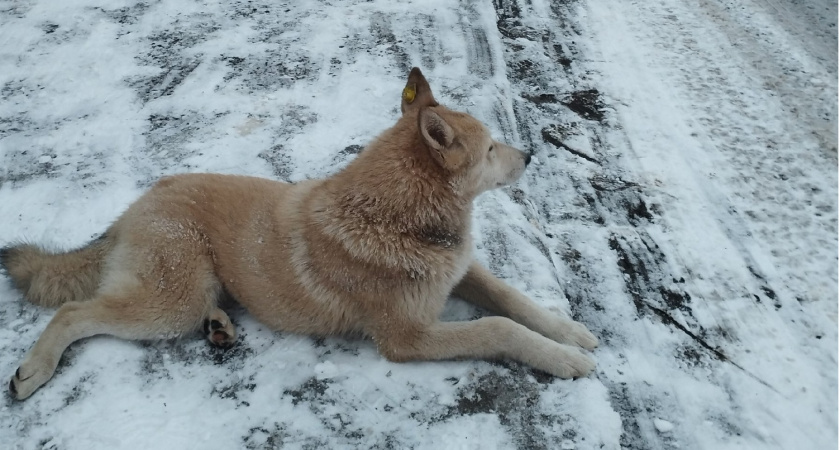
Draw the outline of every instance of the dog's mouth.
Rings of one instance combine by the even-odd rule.
[[[506,176],[504,181],[500,181],[495,184],[496,188],[507,186],[512,184],[518,181],[524,173],[526,168],[524,165],[521,169],[514,169],[509,172]]]

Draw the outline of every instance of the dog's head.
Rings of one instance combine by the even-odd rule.
[[[490,189],[507,185],[516,181],[523,173],[531,158],[530,154],[493,140],[487,128],[479,121],[467,114],[451,110],[438,104],[427,81],[419,69],[415,67],[410,72],[406,86],[403,92],[401,109],[404,117],[416,116],[417,130],[431,158],[450,175],[451,183],[465,194],[473,196]]]

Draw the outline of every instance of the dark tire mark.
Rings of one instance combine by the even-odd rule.
[[[132,6],[114,9],[92,8],[99,11],[109,19],[124,25],[133,25],[137,23],[147,11],[150,5],[140,2]]]
[[[246,380],[240,379],[234,381],[221,383],[213,387],[211,391],[211,396],[218,396],[219,398],[231,400],[235,402],[237,407],[250,406],[249,402],[240,398],[240,396],[248,398],[248,393],[253,393],[256,387],[254,380],[255,375],[251,374]]]
[[[662,298],[662,292],[669,292],[665,288],[672,278],[665,274],[663,270],[667,263],[666,257],[647,233],[639,232],[629,235],[613,234],[609,240],[609,246],[616,253],[619,270],[625,275],[625,286],[632,299],[638,314],[643,316],[646,312],[645,299],[653,295]],[[691,316],[691,308],[685,305],[680,305],[683,311]]]
[[[294,436],[288,431],[288,427],[285,423],[275,422],[271,425],[267,425],[249,428],[247,435],[241,436],[245,449],[252,450],[277,449],[282,448],[287,444],[285,443]]]
[[[608,383],[610,399],[613,410],[617,411],[621,417],[623,430],[619,442],[622,449],[633,450],[647,450],[652,448],[651,443],[643,436],[639,421],[645,417],[645,416],[637,401],[631,398],[631,394],[629,389],[625,383],[619,384]]]
[[[413,42],[409,42],[409,46],[420,50],[420,59],[423,69],[433,70],[436,67],[438,58],[442,57],[442,48],[438,38],[438,28],[435,22],[434,16],[425,14],[417,14],[415,18],[416,24],[410,31]],[[445,55],[442,59],[446,62]]]
[[[459,388],[454,405],[440,412],[426,412],[411,415],[414,419],[421,423],[436,423],[450,420],[454,417],[461,417],[482,414],[493,414],[497,416],[500,423],[513,438],[517,448],[528,449],[549,449],[558,448],[562,437],[571,442],[575,442],[577,423],[571,415],[546,412],[539,407],[540,397],[546,383],[550,383],[554,377],[537,372],[518,364],[498,363],[506,370],[490,372]],[[563,430],[549,436],[544,430],[548,428],[553,428]],[[458,379],[452,379],[452,383],[457,383]]]
[[[391,18],[382,13],[376,12],[371,16],[370,31],[375,40],[375,45],[384,45],[388,52],[394,59],[397,68],[403,73],[407,73],[411,68],[408,55],[402,45],[402,41],[397,39],[391,26]]]
[[[470,3],[462,6],[460,12],[462,16],[460,23],[463,24],[462,32],[467,42],[467,47],[468,69],[470,73],[478,75],[483,79],[488,79],[494,75],[494,67],[495,63],[490,46],[486,30],[480,27],[475,27],[471,25],[479,20],[479,14],[476,10],[476,4]]]
[[[128,84],[136,90],[139,98],[145,103],[161,97],[171,95],[175,90],[203,61],[204,55],[185,55],[186,51],[198,44],[207,40],[220,28],[218,24],[201,20],[200,15],[194,18],[198,22],[189,28],[177,27],[153,34],[147,39],[148,45],[146,52],[136,58],[141,64],[159,67],[162,73],[149,77],[136,78],[127,80]]]
[[[251,94],[257,92],[271,92],[290,87],[302,80],[312,80],[317,77],[318,68],[308,55],[278,50],[243,56],[222,56],[221,60],[230,68],[224,79],[226,83],[235,82],[237,90]]]
[[[586,89],[588,90],[577,91],[569,93],[561,102],[578,115],[585,119],[601,122],[605,119],[604,109],[606,107],[601,98],[600,92],[596,89]]]
[[[130,81],[129,83],[137,92],[141,100],[145,103],[158,98],[171,95],[184,81],[201,63],[201,57],[184,60],[178,63],[167,67],[158,75],[146,78]]]
[[[278,144],[269,149],[258,154],[257,156],[265,161],[271,166],[273,175],[278,179],[289,182],[293,167],[291,159],[284,146]]]
[[[592,163],[600,165],[601,163],[597,160],[579,150],[572,148],[563,141],[563,136],[562,127],[559,125],[552,125],[542,129],[541,133],[543,138],[545,141],[565,150],[572,154]]]
[[[601,210],[613,212],[615,219],[620,219],[619,223],[629,223],[635,227],[639,227],[650,223],[654,221],[653,208],[648,208],[641,188],[638,184],[620,179],[597,175],[588,180],[594,191]],[[647,235],[645,239],[652,242],[652,238]],[[624,217],[617,216],[624,212]]]

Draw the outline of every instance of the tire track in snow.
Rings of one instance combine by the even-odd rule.
[[[587,73],[578,64],[585,66],[586,55],[579,55],[574,43],[576,17],[567,2],[553,2],[550,7],[560,22],[551,27],[541,24],[532,17],[522,17],[523,11],[534,14],[532,8],[511,2],[496,2],[499,32],[506,38],[508,78],[523,93],[516,103],[517,121],[523,140],[538,147],[541,143],[534,126],[549,117],[564,117],[566,122],[542,128],[542,140],[584,160],[604,167],[591,167],[584,183],[569,180],[586,203],[581,205],[590,210],[577,218],[590,218],[591,222],[581,226],[604,225],[611,232],[597,236],[603,246],[605,236],[609,248],[616,254],[617,267],[635,307],[634,317],[612,315],[610,330],[601,330],[616,344],[638,333],[632,326],[616,327],[615,323],[635,321],[637,317],[648,317],[684,336],[672,350],[675,361],[684,361],[687,375],[703,380],[702,372],[723,362],[729,363],[763,385],[778,393],[768,382],[730,358],[725,349],[732,344],[732,332],[719,324],[707,329],[708,320],[698,321],[694,316],[694,309],[705,306],[690,295],[685,284],[692,268],[677,269],[673,264],[682,262],[673,248],[660,246],[646,228],[660,229],[661,208],[645,191],[643,184],[623,179],[637,177],[636,163],[630,155],[618,155],[611,147],[616,131],[613,123],[600,123],[603,108],[598,93],[587,81]],[[672,410],[657,411],[649,405],[669,403],[661,400],[675,393],[673,386],[662,390],[647,388],[637,379],[637,385],[628,390],[626,383],[605,382],[613,392],[614,407],[622,414],[625,427],[621,440],[622,446],[638,448],[667,448],[685,439],[684,445],[694,440],[688,436],[664,435],[651,425],[658,414],[668,417],[684,417],[680,404],[671,405]],[[605,322],[603,303],[592,294],[604,292],[591,283],[613,275],[595,268],[599,262],[586,260],[573,242],[567,241],[558,247],[562,268],[573,277],[573,284],[590,285],[567,287],[566,293],[575,308],[575,317]],[[552,90],[557,84],[545,80],[564,75],[548,68],[546,56],[553,56],[569,75],[568,85],[580,89],[566,94]],[[719,423],[722,432],[728,432],[736,418],[722,410],[715,413],[713,423]],[[574,103],[558,101],[560,97],[573,98],[584,92],[593,92],[589,102]],[[537,30],[565,30],[565,43],[552,42],[551,33]],[[530,52],[525,40],[543,43],[538,52]],[[764,285],[761,293],[772,302],[775,298],[774,290]],[[570,110],[583,119],[576,123],[568,119]],[[557,162],[556,154],[547,152],[545,162]],[[622,294],[614,291],[603,293],[610,299]],[[583,151],[578,150],[563,139],[572,139]],[[542,220],[554,221],[550,214],[543,214]],[[530,93],[534,86],[549,89]],[[521,56],[536,53],[540,56],[530,59]],[[575,54],[579,60],[568,58],[567,54]],[[557,105],[564,104],[569,110],[564,110]],[[556,171],[551,171],[551,176],[561,175]],[[701,366],[703,371],[690,370]]]
[[[534,176],[534,186],[550,187],[547,193],[532,191],[528,197],[543,204],[543,215],[535,217],[545,229],[560,230],[560,243],[550,232],[548,237],[558,257],[555,262],[567,280],[565,292],[573,308],[573,315],[588,324],[603,338],[605,347],[617,350],[632,341],[633,331],[619,323],[633,323],[636,315],[647,315],[650,309],[637,302],[633,317],[610,304],[613,298],[625,296],[622,292],[606,291],[599,285],[621,274],[586,257],[613,252],[620,243],[642,238],[646,246],[624,246],[625,255],[631,255],[623,267],[625,277],[639,272],[647,282],[628,285],[627,289],[660,305],[659,311],[678,309],[691,312],[690,297],[671,281],[670,269],[663,257],[651,253],[656,245],[643,229],[656,218],[657,205],[649,205],[640,184],[623,178],[635,176],[624,166],[623,159],[605,144],[609,126],[604,122],[605,105],[581,64],[587,58],[577,50],[574,40],[577,33],[574,6],[566,2],[554,2],[549,6],[550,20],[541,20],[536,8],[511,2],[497,1],[499,32],[505,37],[508,77],[521,95],[514,103],[522,140],[537,150],[536,154],[542,163]],[[621,415],[623,430],[618,443],[624,448],[666,448],[679,443],[679,438],[657,433],[652,424],[656,416],[680,417],[679,405],[666,406],[669,392],[645,386],[639,380],[613,381],[602,370],[600,375],[610,392],[613,409]],[[674,350],[676,358],[689,354],[692,358],[711,359],[700,356],[705,350],[688,335],[679,351]],[[550,211],[552,204],[578,204],[559,216]],[[587,250],[578,250],[575,236],[586,241]],[[663,320],[664,325],[673,327],[673,322]],[[574,225],[563,224],[571,218]]]
[[[601,273],[576,277],[593,269],[573,243],[564,240],[572,235],[585,235],[592,240],[600,240],[600,253],[604,252],[603,234],[587,230],[616,221],[627,224],[638,217],[633,211],[647,210],[637,188],[619,181],[618,189],[608,189],[594,180],[600,175],[606,180],[616,180],[610,169],[586,164],[606,160],[609,167],[614,165],[601,144],[601,123],[588,120],[599,116],[603,106],[597,94],[571,108],[560,99],[579,96],[579,92],[594,92],[569,54],[576,54],[574,41],[574,14],[565,4],[557,2],[551,5],[552,20],[541,20],[534,9],[513,1],[496,1],[497,25],[506,45],[505,59],[508,78],[519,95],[513,102],[519,134],[526,147],[533,148],[540,164],[529,171],[529,183],[548,191],[543,193],[534,190],[527,195],[530,201],[538,202],[536,219],[555,253],[552,262],[566,275],[567,283],[565,293],[571,303],[573,316],[590,326],[607,346],[616,345],[623,337],[615,336],[616,327],[604,325],[610,320],[604,317],[607,309],[601,299],[586,295],[601,290],[595,286],[580,288],[603,277]],[[619,440],[609,445],[619,444],[625,448],[662,448],[662,442],[645,422],[651,402],[642,399],[625,384],[606,382],[613,408],[621,415],[623,431]],[[559,205],[567,208],[569,204],[577,206],[557,215],[553,210]],[[573,227],[558,226],[558,221],[575,220]],[[555,237],[554,230],[560,230],[560,236]],[[590,246],[597,247],[599,243],[589,242]],[[628,215],[616,218],[623,211]],[[596,114],[582,114],[588,110]],[[572,228],[585,229],[583,233]]]
[[[554,263],[567,279],[565,294],[571,303],[573,316],[590,326],[608,347],[627,340],[614,322],[633,319],[625,317],[604,318],[610,306],[590,294],[601,290],[594,285],[603,274],[582,275],[597,266],[585,258],[572,242],[564,240],[574,235],[585,235],[590,241],[587,246],[602,248],[597,253],[607,252],[603,233],[593,229],[618,223],[631,227],[652,219],[637,184],[623,181],[615,176],[620,170],[614,156],[603,146],[602,125],[604,105],[571,55],[578,56],[574,42],[576,17],[566,3],[554,2],[550,7],[551,20],[541,20],[536,8],[510,1],[496,1],[497,25],[506,45],[505,55],[509,79],[519,95],[514,104],[519,134],[526,147],[533,148],[540,163],[529,175],[529,181],[548,192],[531,191],[526,198],[540,204],[535,217],[555,253]],[[621,415],[623,430],[619,439],[610,443],[625,448],[663,448],[665,439],[652,430],[652,405],[665,404],[652,389],[644,395],[623,383],[606,381],[613,409]],[[552,209],[577,203],[578,208],[556,215]],[[558,222],[571,219],[576,221],[568,228]],[[554,237],[554,230],[560,230],[561,236]],[[577,168],[562,167],[567,164]]]
[[[805,395],[810,410],[823,412],[792,427],[786,420],[769,433],[763,424],[772,423],[805,392],[832,388],[826,368],[834,365],[830,342],[821,339],[834,333],[816,308],[794,298],[799,279],[809,279],[812,284],[799,292],[825,292],[826,297],[836,297],[836,290],[815,287],[836,276],[836,257],[820,254],[824,248],[819,242],[836,235],[836,208],[816,209],[813,218],[807,210],[833,197],[822,194],[833,174],[817,181],[805,174],[819,172],[831,159],[807,133],[820,124],[800,115],[789,116],[778,104],[770,87],[762,90],[763,69],[788,57],[782,52],[764,50],[750,39],[729,41],[735,28],[768,30],[754,10],[746,7],[716,15],[680,2],[638,3],[608,10],[592,4],[588,12],[597,17],[586,21],[601,32],[601,47],[592,53],[605,60],[603,80],[612,92],[624,95],[617,119],[625,124],[624,136],[610,141],[635,157],[639,172],[654,182],[647,185],[665,212],[655,236],[671,236],[660,244],[671,268],[683,269],[687,292],[691,293],[695,319],[722,347],[722,353],[752,379],[749,383],[727,375],[726,367],[717,367],[708,378],[741,413],[703,414],[693,420],[716,422],[721,430],[739,430],[733,439],[788,449],[799,438],[819,442],[828,436],[822,423],[826,412],[835,409],[819,395]],[[790,42],[763,38],[763,44],[791,48]],[[681,326],[692,325],[691,317],[672,316]],[[791,375],[798,380],[799,393],[790,387]],[[625,47],[617,44],[616,37],[635,43]],[[713,436],[696,433],[702,441],[714,442]],[[794,69],[781,74],[801,80]],[[749,62],[762,57],[768,60],[757,66]],[[616,78],[619,69],[634,75]],[[707,335],[688,329],[706,341]],[[810,261],[821,262],[814,272]],[[825,102],[816,109],[831,107]]]

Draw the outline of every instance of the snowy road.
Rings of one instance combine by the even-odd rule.
[[[0,447],[30,449],[219,448],[833,449],[837,447],[837,5],[823,0],[678,0],[610,2],[563,0],[291,1],[177,2],[0,0],[0,247],[23,238],[64,247],[79,246],[105,229],[115,216],[161,175],[189,171],[240,173],[294,181],[335,173],[399,115],[399,95],[410,66],[422,66],[440,102],[483,119],[500,139],[533,151],[535,161],[518,185],[483,195],[476,203],[476,254],[491,270],[544,305],[569,312],[601,338],[596,375],[576,381],[557,380],[513,363],[463,362],[391,364],[379,356],[370,342],[271,333],[241,310],[231,314],[240,332],[239,345],[226,353],[209,348],[198,334],[177,341],[136,343],[98,336],[69,348],[54,379],[24,403],[0,399]],[[0,375],[9,377],[54,313],[24,303],[4,284],[0,290]],[[445,318],[465,319],[484,314],[454,300]]]

